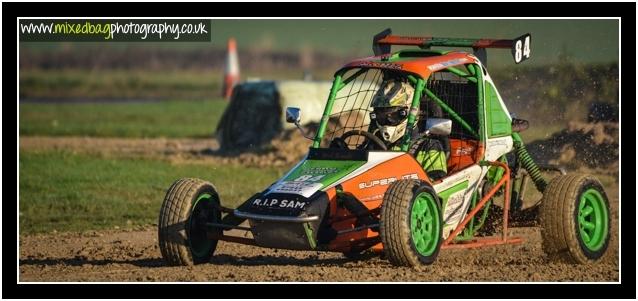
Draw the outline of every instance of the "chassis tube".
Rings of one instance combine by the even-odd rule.
[[[326,127],[328,123],[336,95],[341,85],[341,79],[343,74],[337,74],[334,79],[333,83],[325,109],[318,129],[312,146],[314,148],[319,148],[324,135]]]

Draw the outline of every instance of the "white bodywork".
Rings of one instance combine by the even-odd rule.
[[[454,229],[461,221],[468,209],[471,203],[471,198],[480,181],[487,171],[487,167],[481,167],[478,165],[473,165],[444,179],[439,183],[433,186],[438,195],[445,190],[465,181],[468,181],[468,187],[450,195],[446,204],[445,208],[442,208],[443,220],[443,237],[447,238]]]

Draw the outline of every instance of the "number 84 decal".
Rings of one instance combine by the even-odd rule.
[[[514,58],[515,63],[518,64],[525,60],[529,59],[531,54],[531,35],[528,33],[518,38],[513,41],[512,50],[512,54]]]
[[[326,175],[302,175],[292,180],[295,182],[318,182]]]

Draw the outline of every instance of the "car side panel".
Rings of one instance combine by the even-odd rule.
[[[420,179],[430,183],[429,179],[417,161],[410,154],[404,154],[378,165],[355,177],[341,183],[340,186],[343,192],[351,194],[359,200],[370,210],[380,207],[383,200],[383,196],[389,185],[395,181],[402,179]],[[360,231],[347,233],[339,236],[329,244],[329,249],[337,251],[345,251],[350,250],[348,246],[350,241],[363,239],[378,236],[377,232],[368,229]],[[344,208],[337,205],[336,188],[333,187],[327,191],[330,198],[331,219],[337,219],[352,214]],[[355,226],[355,218],[332,223],[332,227],[337,231],[351,229]],[[381,242],[372,248],[377,251],[382,250]]]

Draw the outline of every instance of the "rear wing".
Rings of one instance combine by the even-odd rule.
[[[389,28],[373,37],[373,51],[375,55],[381,55],[391,53],[391,45],[408,45],[417,46],[424,49],[428,49],[433,46],[446,47],[469,47],[473,48],[475,54],[484,65],[487,65],[487,55],[485,49],[492,48],[511,49],[512,55],[515,63],[518,64],[530,58],[531,38],[531,34],[528,33],[514,39],[479,39],[457,38],[425,37],[404,36],[392,35],[392,30]]]

